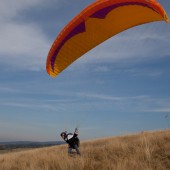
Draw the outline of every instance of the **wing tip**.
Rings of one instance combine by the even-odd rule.
[[[169,23],[169,19],[167,14],[165,12],[164,19],[166,23]]]

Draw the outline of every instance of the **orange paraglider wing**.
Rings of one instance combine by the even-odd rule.
[[[164,21],[168,22],[168,17],[166,13],[160,4],[155,0],[97,0],[83,10],[69,22],[59,34],[53,44],[49,52],[47,59],[46,68],[47,72],[50,76],[55,77],[77,59],[87,52],[91,49],[95,47],[109,38],[125,30],[135,26],[155,21]]]

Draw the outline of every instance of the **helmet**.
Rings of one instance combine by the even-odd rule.
[[[59,135],[62,137],[66,138],[66,132],[63,132]]]

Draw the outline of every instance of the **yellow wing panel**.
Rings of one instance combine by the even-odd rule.
[[[62,71],[81,56],[94,47],[111,37],[127,29],[141,24],[148,23],[153,21],[157,21],[164,20],[164,18],[155,11],[149,8],[141,6],[135,5],[130,5],[126,6],[123,6],[119,8],[117,8],[108,13],[108,14],[104,19],[92,18],[88,18],[86,22],[85,23],[85,32],[81,33],[78,34],[74,36],[67,41],[65,43],[62,47],[57,55],[54,65],[54,74],[52,69],[50,69],[50,74],[54,77]]]

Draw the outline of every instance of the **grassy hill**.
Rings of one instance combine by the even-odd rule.
[[[82,157],[71,157],[67,155],[67,145],[48,147],[47,148],[35,149],[30,150],[11,153],[3,154],[0,155],[0,170],[106,170],[166,170],[170,170],[170,130],[166,130],[162,131],[150,132],[145,132],[137,134],[117,137],[113,137],[83,142],[81,143],[81,147]]]

